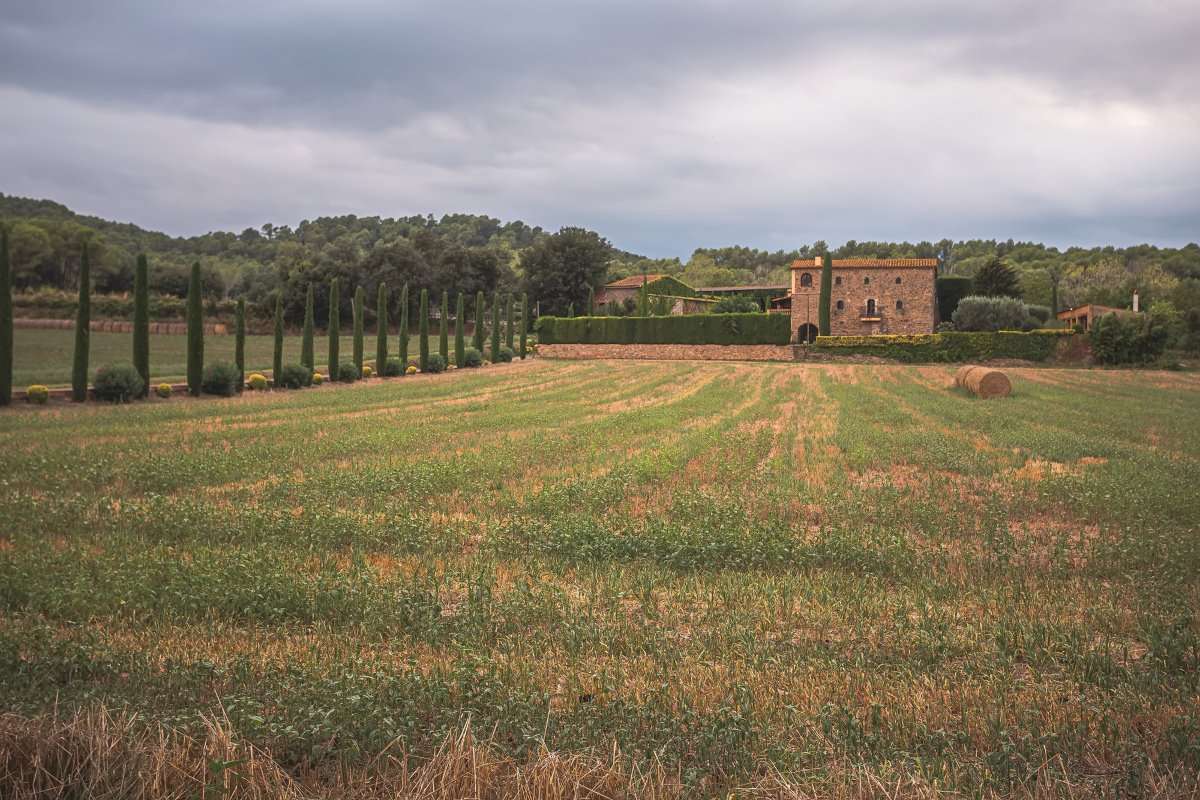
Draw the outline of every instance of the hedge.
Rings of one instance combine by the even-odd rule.
[[[1070,335],[1070,330],[1037,330],[1029,332],[1002,331],[998,332],[956,332],[908,335],[844,336],[817,336],[813,349],[831,354],[876,356],[908,363],[961,362],[1002,358],[1043,361],[1053,354],[1061,336]]]
[[[58,319],[70,319],[76,315],[78,306],[78,293],[57,289],[42,288],[31,291],[13,293],[13,305],[16,316]],[[92,294],[90,300],[91,318],[98,319],[133,320],[136,300],[134,295],[116,294]],[[186,319],[187,309],[187,299],[164,294],[148,293],[148,309],[151,318],[157,321],[182,321]],[[232,319],[235,311],[235,301],[231,300],[205,301],[206,316],[210,315],[219,319]]]
[[[573,318],[541,317],[537,325],[539,344],[693,344],[752,345],[762,344],[787,345],[791,337],[790,316],[785,314],[744,313],[737,314],[636,317],[579,317]]]

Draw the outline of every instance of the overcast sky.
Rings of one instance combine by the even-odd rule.
[[[0,0],[0,192],[60,200],[76,210],[182,235],[338,214],[482,213],[550,228],[573,224],[596,229],[620,247],[654,256],[686,256],[694,247],[739,244],[785,250],[812,241],[1013,237],[1068,244],[1184,243],[1200,239],[1200,5],[1196,0],[1088,0],[875,2],[562,0],[224,2]]]

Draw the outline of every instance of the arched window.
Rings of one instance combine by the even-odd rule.
[[[801,274],[800,279],[800,287],[812,287],[812,277],[811,273],[806,272]]]
[[[897,276],[895,279],[895,283],[897,284],[901,284],[902,280],[900,276]]]
[[[903,301],[901,300],[896,300],[895,306],[897,311],[903,310]]]
[[[839,311],[844,310],[845,305],[843,300],[838,300],[836,303],[836,309]]]
[[[876,299],[868,299],[866,307],[866,315],[871,317],[876,316]]]
[[[863,284],[865,285],[869,285],[870,283],[870,277],[864,277]]]

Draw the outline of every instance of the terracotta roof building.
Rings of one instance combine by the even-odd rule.
[[[937,323],[936,288],[937,259],[878,259],[854,258],[832,260],[833,281],[830,308],[830,334],[835,335],[911,334],[933,332]],[[790,313],[795,341],[811,341],[817,336],[822,258],[816,257],[812,260],[796,260],[791,267],[791,285],[787,295],[772,301],[772,311]]]

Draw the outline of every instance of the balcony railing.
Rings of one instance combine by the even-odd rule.
[[[861,308],[859,316],[861,320],[865,321],[870,320],[878,320],[882,318],[881,308],[878,306],[873,307],[868,306]]]

